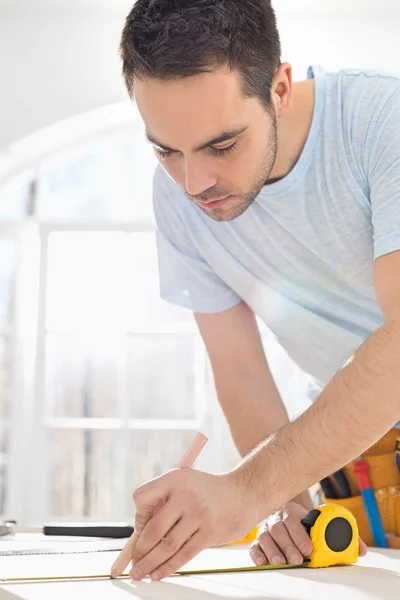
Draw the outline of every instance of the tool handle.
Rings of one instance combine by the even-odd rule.
[[[370,528],[374,541],[376,547],[387,548],[388,544],[383,527],[381,519],[373,489],[369,488],[361,491],[361,493]]]
[[[366,490],[372,487],[369,475],[369,467],[367,462],[362,458],[357,458],[354,462],[353,470],[356,476],[360,491]]]
[[[115,525],[48,525],[43,527],[43,534],[49,536],[68,536],[91,537],[116,538],[128,538],[133,534],[134,528],[131,526]]]
[[[342,498],[347,498],[351,497],[351,491],[346,476],[342,470],[336,471],[333,475],[334,480],[339,490],[341,499]]]
[[[336,498],[336,494],[333,486],[331,481],[330,481],[329,477],[328,477],[321,480],[320,483],[322,489],[326,498]]]

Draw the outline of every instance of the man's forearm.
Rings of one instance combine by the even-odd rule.
[[[265,377],[246,379],[231,380],[225,383],[221,381],[217,382],[218,397],[227,419],[234,442],[241,456],[245,456],[272,434],[285,425],[289,423],[288,415],[275,385],[271,380],[272,376],[268,373]],[[307,489],[292,499],[307,509],[311,509],[313,505]]]
[[[259,521],[312,484],[340,468],[370,447],[400,419],[400,320],[385,325],[372,335],[359,349],[354,356],[327,386],[316,402],[297,419],[280,429],[248,456],[233,472],[239,484],[246,486],[250,491]]]
[[[229,377],[228,381],[221,379],[216,379],[216,384],[219,401],[229,425],[233,440],[240,455],[244,457],[269,436],[280,428],[289,423],[288,415],[275,384],[271,381],[269,373],[258,377]]]

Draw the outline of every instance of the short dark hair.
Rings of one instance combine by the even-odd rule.
[[[281,49],[275,14],[270,0],[137,0],[128,16],[123,30],[120,48],[123,74],[128,91],[132,96],[132,86],[135,78],[142,79],[148,77],[165,81],[187,77],[204,72],[208,72],[227,64],[231,70],[237,70],[242,78],[243,93],[249,97],[258,97],[267,108],[271,106],[270,94],[273,77],[280,64]]]

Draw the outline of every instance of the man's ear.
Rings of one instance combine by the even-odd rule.
[[[291,106],[292,96],[292,66],[286,62],[281,64],[275,73],[273,80],[271,92],[271,99],[275,107],[276,116],[281,117],[285,115]]]

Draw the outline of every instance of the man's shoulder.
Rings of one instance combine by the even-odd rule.
[[[345,68],[332,73],[327,73],[327,76],[333,79],[333,85],[337,85],[345,101],[356,104],[358,108],[365,108],[370,110],[379,106],[382,101],[384,102],[393,94],[400,91],[400,72],[393,72],[380,69],[354,68]]]
[[[331,79],[335,79],[352,82],[360,81],[366,83],[370,82],[372,85],[373,83],[386,82],[396,84],[396,82],[400,83],[400,71],[393,71],[375,68],[365,68],[361,67],[357,68],[353,67],[345,67],[333,70],[327,69],[317,63],[316,65],[311,65],[308,69],[307,78],[327,77]]]
[[[325,117],[331,125],[342,127],[344,132],[361,152],[364,148],[366,139],[370,139],[375,124],[391,106],[400,104],[400,73],[394,73],[379,69],[345,68],[337,71],[320,73],[316,76],[326,77]]]

